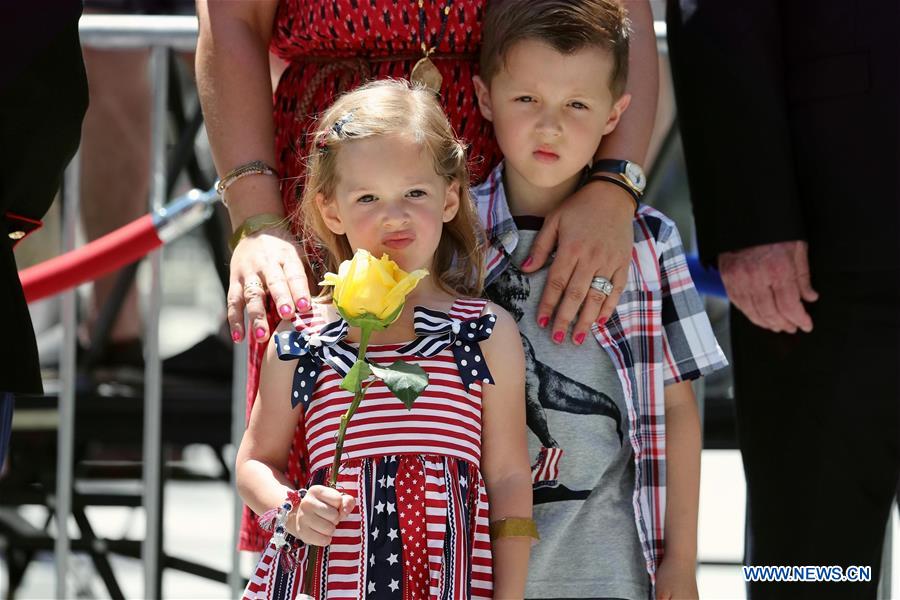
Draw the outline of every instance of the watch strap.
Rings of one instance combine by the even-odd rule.
[[[600,173],[613,173],[624,174],[629,161],[621,159],[601,159],[593,162],[589,170],[589,174],[592,175]]]
[[[602,174],[590,174],[585,183],[589,183],[595,181],[606,181],[614,184],[625,190],[635,202],[634,210],[636,214],[641,201],[641,195],[624,181],[614,176]]]

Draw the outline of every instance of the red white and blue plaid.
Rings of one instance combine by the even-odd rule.
[[[617,370],[628,409],[631,441],[635,458],[635,488],[633,498],[636,523],[650,577],[655,583],[655,572],[664,552],[664,526],[666,482],[665,414],[664,386],[694,379],[726,366],[727,361],[713,334],[710,322],[689,273],[679,232],[671,220],[653,208],[641,204],[634,220],[634,243],[628,280],[613,316],[602,327],[595,324],[592,329],[595,339],[609,354]],[[502,181],[502,162],[483,183],[473,189],[473,197],[487,237],[486,284],[492,282],[509,264],[509,257],[518,242],[518,232],[508,206]]]

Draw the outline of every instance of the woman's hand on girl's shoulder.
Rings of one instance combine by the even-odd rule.
[[[277,312],[281,318],[290,321],[298,311],[307,311],[310,306],[310,291],[301,256],[303,252],[299,244],[288,231],[274,227],[246,237],[236,246],[230,262],[230,281],[227,296],[227,317],[233,340],[237,343],[245,339],[243,325],[245,307],[247,312],[249,334],[258,342],[265,342],[270,336],[265,304],[267,294],[273,298]]]
[[[291,514],[287,522],[287,528],[290,533],[308,545],[323,546],[329,546],[338,524],[352,512],[355,506],[355,499],[352,495],[342,493],[336,489],[320,485],[311,486],[298,506]]]

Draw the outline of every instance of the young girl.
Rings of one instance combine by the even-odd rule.
[[[285,540],[276,533],[251,577],[244,598],[293,598],[303,584],[310,545],[318,546],[311,593],[315,598],[455,598],[523,597],[531,538],[531,478],[525,431],[523,352],[514,320],[502,310],[479,298],[483,273],[476,212],[469,196],[465,154],[432,93],[400,81],[379,81],[342,96],[322,117],[314,134],[301,214],[323,248],[324,269],[333,272],[359,248],[378,256],[386,253],[407,273],[425,267],[430,273],[407,298],[402,314],[387,330],[372,332],[367,359],[383,365],[398,361],[416,363],[429,374],[429,384],[409,411],[378,379],[372,384],[347,430],[337,489],[327,488],[339,422],[353,395],[338,387],[348,365],[340,357],[356,356],[360,331],[346,326],[327,295],[316,299],[311,309],[273,337],[264,360],[260,387],[237,458],[237,483],[243,500],[259,516],[278,506],[288,506]],[[304,490],[294,490],[285,474],[290,461],[303,461],[310,476]],[[288,452],[298,423],[306,433],[303,456]]]

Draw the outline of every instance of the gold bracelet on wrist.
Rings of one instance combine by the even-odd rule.
[[[620,177],[614,175],[602,174],[592,174],[587,180],[585,184],[596,181],[603,181],[611,183],[621,188],[629,194],[629,198],[634,202],[634,212],[637,213],[643,195],[632,187]]]
[[[491,540],[495,540],[507,537],[529,537],[536,541],[540,539],[536,525],[534,520],[530,518],[504,518],[490,523],[490,536]]]
[[[224,205],[227,207],[227,202],[225,198],[225,193],[230,186],[237,180],[250,175],[270,175],[278,177],[277,171],[261,160],[256,160],[237,167],[230,171],[215,184],[216,190]]]
[[[261,213],[248,218],[235,230],[230,239],[229,246],[232,252],[233,252],[241,240],[262,230],[279,227],[283,227],[287,224],[288,219],[277,214],[271,213]]]

